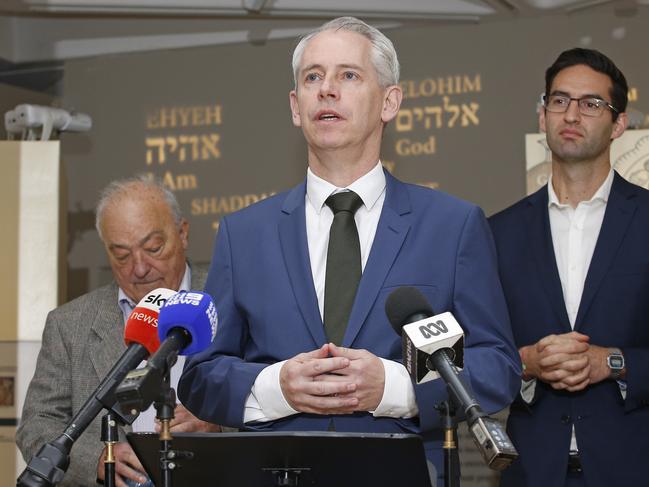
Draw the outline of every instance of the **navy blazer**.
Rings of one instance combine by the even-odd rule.
[[[603,222],[588,272],[574,330],[589,336],[593,345],[620,347],[624,351],[627,367],[627,398],[623,399],[616,381],[606,380],[575,393],[555,390],[538,380],[533,403],[527,406],[519,396],[512,406],[508,423],[508,431],[521,456],[503,475],[502,486],[533,487],[564,486],[571,433],[574,424],[586,482],[589,487],[648,485],[649,476],[649,191],[629,183],[616,173],[607,205]],[[555,259],[549,223],[547,186],[490,219],[498,254],[500,275],[508,306],[517,347],[529,345],[548,335],[568,333],[571,329],[563,298],[562,288]]]
[[[401,340],[389,323],[384,310],[386,298],[396,287],[414,285],[422,291],[436,312],[452,311],[466,332],[465,369],[463,373],[485,410],[493,412],[508,406],[520,387],[520,361],[514,345],[501,286],[498,280],[495,251],[486,219],[478,207],[433,190],[400,182],[386,172],[386,196],[372,248],[361,279],[342,346],[368,350],[387,359],[401,362]],[[305,221],[305,182],[291,190],[269,198],[224,218],[220,225],[205,291],[214,297],[219,315],[219,324],[215,340],[211,347],[189,360],[179,386],[180,399],[198,418],[243,428],[244,405],[257,375],[268,365],[320,347],[327,342],[320,314],[310,266]],[[333,419],[336,431],[403,433],[421,433],[439,472],[442,466],[441,450],[431,453],[432,449],[441,447],[443,432],[434,405],[448,397],[442,381],[433,381],[415,387],[420,417],[412,419],[376,418],[366,412],[335,416],[297,414],[277,421],[244,425],[249,429],[325,431]]]

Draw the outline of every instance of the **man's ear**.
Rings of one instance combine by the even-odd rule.
[[[183,218],[181,221],[179,229],[179,234],[182,245],[184,250],[187,250],[188,246],[189,232],[189,222]]]
[[[399,111],[403,96],[402,88],[398,85],[390,85],[385,91],[383,106],[381,117],[383,122],[387,123],[396,117]]]
[[[289,94],[289,99],[292,117],[292,119],[294,126],[299,127],[301,126],[301,121],[298,102],[297,98],[297,94],[296,90],[291,90]]]
[[[620,113],[614,123],[612,132],[611,139],[615,139],[619,137],[623,134],[626,129],[628,125],[628,118],[627,113],[623,112],[625,113]]]
[[[540,131],[544,133],[546,132],[545,119],[545,109],[542,107],[539,111],[539,127]]]

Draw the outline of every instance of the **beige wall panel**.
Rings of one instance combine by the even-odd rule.
[[[47,313],[57,306],[59,253],[59,160],[60,148],[58,140],[49,142],[21,142],[20,207],[18,302],[18,340],[40,340]]]
[[[0,316],[0,341],[27,340],[40,340],[46,313],[56,306],[58,290],[59,242],[59,142],[2,142],[0,144],[0,158],[3,168],[1,191],[0,217],[4,224],[5,234],[2,239],[0,265],[3,270],[0,286],[4,304]]]

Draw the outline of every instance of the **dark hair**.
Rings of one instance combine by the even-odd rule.
[[[580,48],[575,48],[562,52],[552,65],[546,70],[545,77],[546,88],[545,88],[546,96],[549,96],[552,83],[557,74],[564,69],[577,65],[585,65],[596,71],[606,75],[612,80],[612,87],[609,94],[611,98],[611,104],[621,113],[625,112],[628,100],[628,86],[624,75],[609,58],[597,50]],[[612,111],[613,117],[613,121],[617,119],[618,113]]]

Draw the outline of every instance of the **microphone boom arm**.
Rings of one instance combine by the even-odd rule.
[[[62,434],[54,440],[42,446],[30,461],[17,480],[17,487],[52,487],[61,481],[69,465],[71,449],[74,443],[87,428],[102,409],[106,409],[114,414],[124,424],[131,424],[137,415],[124,414],[117,403],[115,392],[122,379],[135,367],[149,355],[146,348],[138,343],[133,346],[129,347],[121,358],[113,367],[102,381],[95,391],[87,400],[70,422]]]
[[[469,430],[476,445],[487,465],[494,470],[504,470],[518,457],[518,453],[498,421],[488,416],[481,408],[478,402],[469,393],[448,353],[450,349],[440,349],[431,354],[425,363],[429,369],[437,371],[445,382],[455,404],[462,409],[465,415]]]

